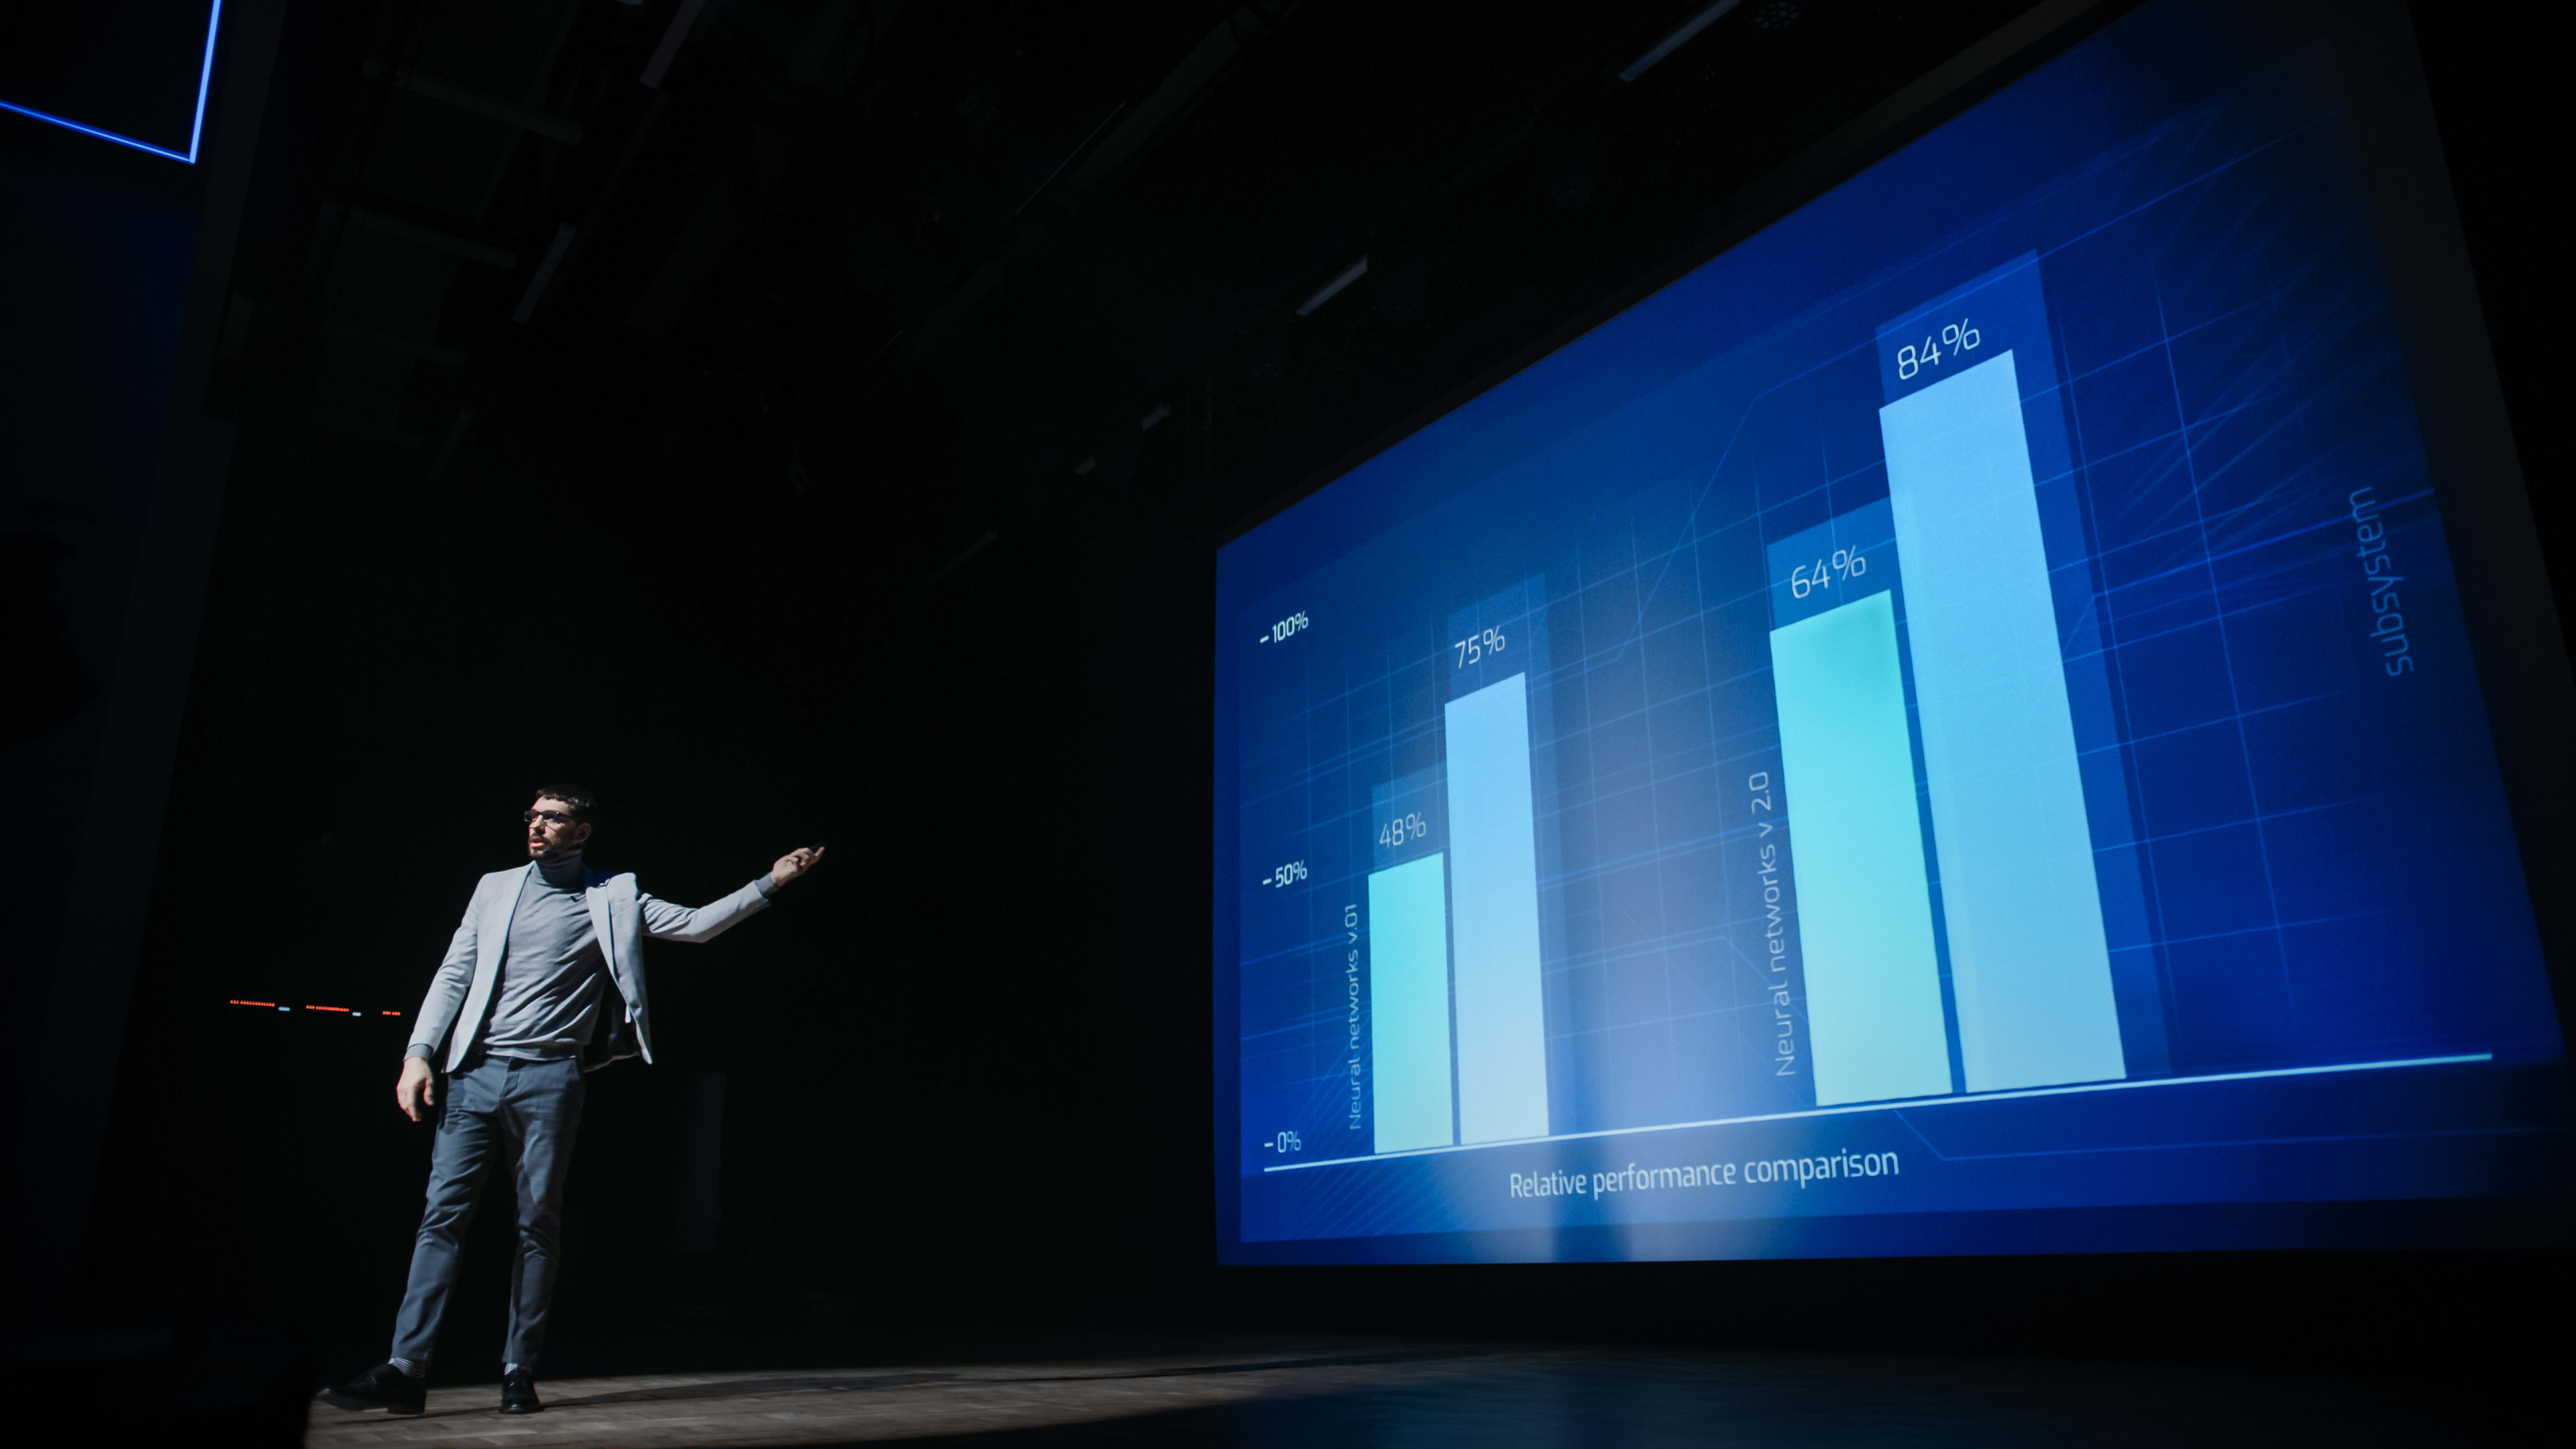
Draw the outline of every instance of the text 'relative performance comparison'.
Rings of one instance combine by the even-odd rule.
[[[2131,16],[1244,535],[1220,555],[1216,957],[1225,1252],[1239,1262],[1921,1252],[2296,1243],[2302,1204],[2556,1191],[2568,1138],[2565,1060],[2374,235],[2364,166],[2330,82],[2251,52],[2173,61],[2211,12],[2174,0]],[[2031,1216],[2002,1237],[1981,1212],[2092,1209]],[[2178,1210],[2263,1205],[2255,1218]]]

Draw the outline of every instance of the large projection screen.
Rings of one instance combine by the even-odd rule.
[[[2566,1054],[2459,586],[2464,489],[2520,487],[2428,454],[2419,277],[2392,263],[2391,230],[2451,212],[2438,167],[2391,165],[2390,126],[2433,148],[2402,7],[2157,0],[2022,69],[1793,210],[1245,531],[1220,551],[1216,618],[1214,978],[1220,1259],[1234,1263],[1603,1260],[2438,1243],[2454,1219],[2369,1206],[2541,1203],[2570,1191]]]

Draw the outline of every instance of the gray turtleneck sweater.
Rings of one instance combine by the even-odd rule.
[[[486,1055],[533,1060],[576,1058],[591,1040],[610,986],[606,963],[587,909],[585,862],[578,857],[539,863],[537,874],[524,885],[510,923],[505,956],[479,1040]],[[406,1053],[436,1062],[437,1044],[413,1042]],[[769,894],[766,876],[759,880],[763,895]]]
[[[577,1056],[593,1035],[608,978],[604,959],[585,902],[586,869],[578,856],[562,861],[542,862],[523,888],[512,919],[506,954],[481,1037],[487,1055],[534,1060],[552,1060]]]

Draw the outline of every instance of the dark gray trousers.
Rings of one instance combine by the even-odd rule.
[[[518,1250],[512,1273],[511,1316],[504,1361],[531,1365],[542,1343],[559,1254],[562,1197],[585,1088],[578,1062],[486,1058],[445,1079],[425,1206],[390,1355],[426,1366],[461,1263],[463,1244],[483,1182],[496,1158],[514,1164],[518,1210]]]

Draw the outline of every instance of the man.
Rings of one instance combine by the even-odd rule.
[[[483,876],[423,1003],[396,1089],[397,1107],[416,1123],[441,1106],[423,1215],[389,1360],[320,1395],[335,1406],[417,1413],[423,1408],[425,1371],[480,1188],[494,1161],[509,1163],[516,1179],[519,1249],[512,1271],[512,1306],[500,1412],[529,1413],[542,1409],[530,1369],[541,1343],[555,1275],[562,1195],[584,1094],[582,1073],[635,1054],[651,1062],[648,1000],[639,949],[642,937],[704,942],[766,906],[771,893],[814,867],[823,848],[791,850],[763,876],[711,905],[691,910],[640,892],[633,875],[590,870],[581,859],[598,813],[594,796],[577,786],[542,787],[523,816],[529,865]]]

